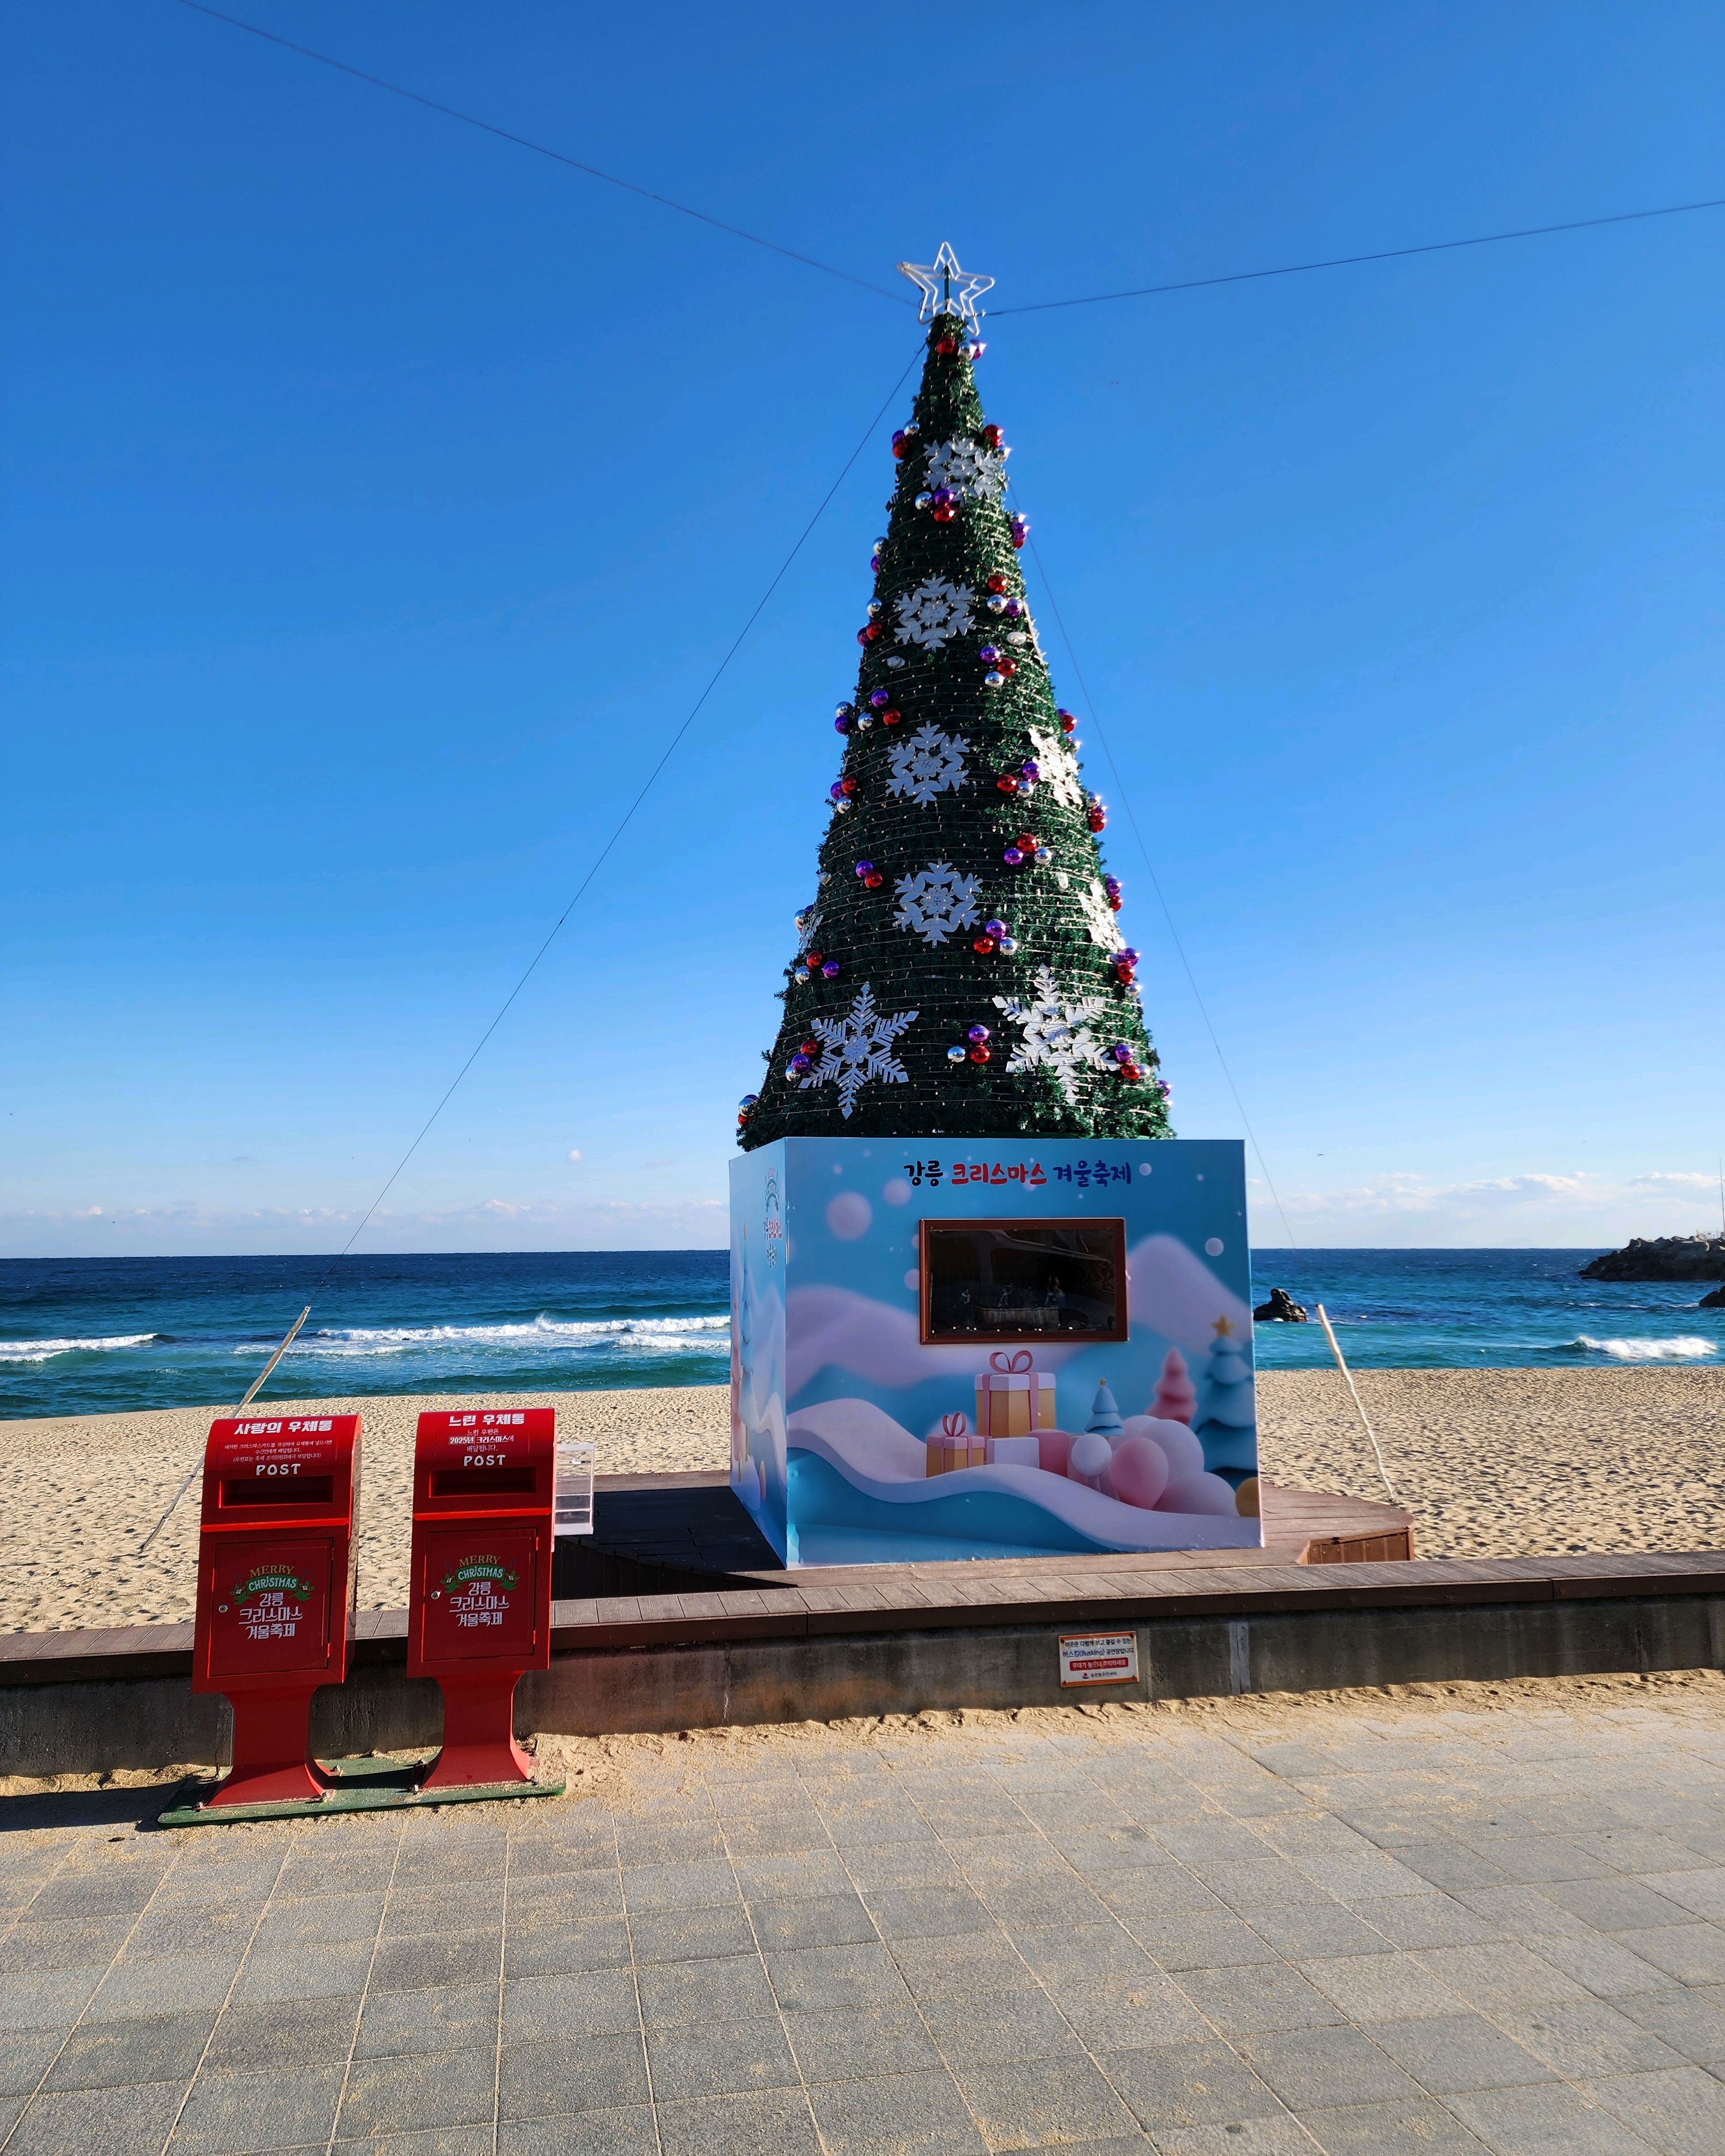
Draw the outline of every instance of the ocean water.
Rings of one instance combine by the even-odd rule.
[[[722,1251],[352,1257],[340,1266],[261,1399],[336,1395],[562,1389],[724,1383],[728,1376],[727,1259]],[[1325,1302],[1350,1360],[1363,1367],[1718,1365],[1725,1357],[1725,1312],[1699,1310],[1703,1285],[1606,1284],[1578,1278],[1586,1250],[1268,1250],[1255,1255],[1256,1300],[1279,1284],[1303,1303]],[[236,1402],[324,1274],[322,1258],[0,1260],[0,1417],[17,1417]],[[1326,1365],[1329,1352],[1317,1324],[1257,1328],[1257,1362],[1269,1369]]]

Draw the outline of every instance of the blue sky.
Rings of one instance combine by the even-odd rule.
[[[5,14],[8,820],[0,1254],[311,1250],[339,1244],[487,1024],[916,347],[911,312],[157,0],[22,0]],[[1715,1223],[1720,1149],[1719,277],[1725,212],[992,323],[981,379],[1168,906],[1296,1240],[1332,1244],[1583,1244]],[[251,19],[880,283],[948,238],[1001,306],[1725,194],[1717,134],[1725,21],[1711,4],[874,7],[244,3]],[[716,1245],[734,1109],[773,1037],[792,912],[808,897],[856,625],[904,393],[547,959],[367,1234],[371,1249]],[[1239,1116],[1090,724],[1084,735],[1183,1135],[1240,1135]],[[1260,1179],[1254,1240],[1287,1239]],[[1071,659],[1052,635],[1056,685],[1081,710]]]

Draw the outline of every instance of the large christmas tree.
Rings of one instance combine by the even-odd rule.
[[[965,276],[944,244],[932,270],[913,270],[932,325],[912,419],[892,438],[898,469],[885,537],[876,542],[856,694],[835,716],[843,750],[814,900],[798,919],[798,953],[787,969],[786,1014],[760,1094],[742,1102],[738,1128],[745,1148],[786,1136],[1168,1137],[1167,1094],[1143,1022],[1132,951],[1117,929],[1121,889],[1101,862],[1103,805],[1081,783],[1073,716],[1058,706],[1018,562],[1027,526],[1005,503],[1007,445],[981,407],[973,370],[981,352],[973,295],[992,280]]]

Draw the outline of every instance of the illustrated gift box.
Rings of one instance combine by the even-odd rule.
[[[1056,1426],[1055,1383],[1053,1376],[1034,1372],[1030,1350],[997,1351],[989,1357],[989,1368],[976,1375],[976,1426],[980,1437],[999,1439],[1019,1438]]]
[[[943,1415],[941,1430],[927,1440],[926,1475],[929,1476],[988,1463],[988,1443],[981,1432],[970,1432],[962,1412]]]

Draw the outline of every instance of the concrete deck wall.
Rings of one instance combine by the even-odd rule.
[[[593,1735],[984,1707],[1002,1709],[1093,1698],[1159,1699],[1429,1681],[1662,1671],[1725,1666],[1725,1593],[1402,1606],[1327,1607],[1307,1610],[829,1632],[816,1635],[720,1640],[557,1656],[551,1668],[525,1678],[516,1700],[519,1731]],[[226,1763],[228,1709],[222,1699],[193,1696],[184,1675],[0,1685],[0,1773],[47,1774]],[[441,1734],[441,1704],[435,1685],[408,1680],[398,1660],[364,1662],[346,1684],[319,1693],[313,1712],[313,1750],[324,1758],[436,1743]],[[1063,1631],[1131,1629],[1137,1634],[1141,1682],[1088,1692],[1060,1689],[1057,1640]]]

